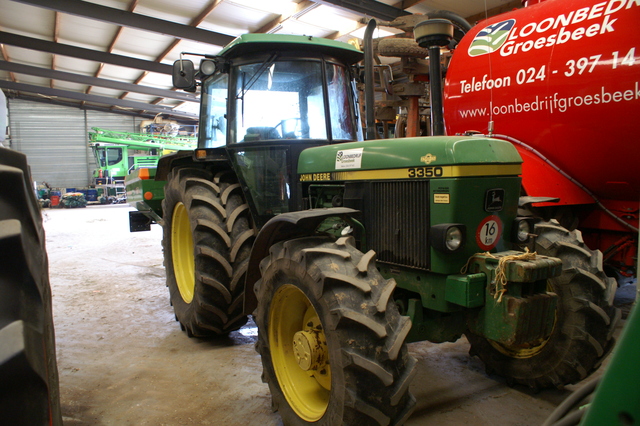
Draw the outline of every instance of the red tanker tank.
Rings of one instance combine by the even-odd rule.
[[[523,158],[523,185],[528,195],[558,197],[562,206],[581,206],[578,213],[583,226],[629,233],[630,229],[585,205],[595,205],[590,192],[619,217],[633,226],[638,227],[638,201],[640,197],[640,137],[636,128],[640,118],[640,36],[637,29],[640,18],[640,0],[549,0],[481,21],[467,33],[454,52],[446,77],[444,96],[444,116],[447,134],[478,131],[514,141]],[[611,239],[596,235],[595,245],[607,249]]]

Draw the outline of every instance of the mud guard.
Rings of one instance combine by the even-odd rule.
[[[329,217],[334,216],[352,216],[359,214],[358,210],[341,207],[336,208],[316,209],[281,214],[270,219],[262,228],[257,236],[250,256],[245,285],[244,314],[251,315],[257,306],[257,298],[254,292],[254,285],[260,278],[260,261],[269,254],[269,250],[272,245],[284,240],[312,235],[319,224]]]
[[[159,160],[157,166],[155,180],[166,180],[168,173],[173,169],[173,163],[180,160],[189,159],[185,161],[192,161],[193,155],[193,151],[178,151],[173,153],[162,156]]]

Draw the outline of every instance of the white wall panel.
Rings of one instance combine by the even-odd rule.
[[[97,127],[114,131],[133,132],[139,132],[139,128],[136,127],[140,120],[132,116],[105,112],[88,110],[86,111],[88,132],[91,132],[93,127]]]
[[[29,101],[9,99],[9,122],[11,138],[11,148],[26,154],[30,165],[33,179],[39,183],[45,181],[54,187],[82,187],[88,185],[88,165],[89,153],[87,147],[87,137],[85,131],[85,118],[83,110],[68,107]]]
[[[27,154],[33,177],[39,183],[45,181],[53,187],[66,188],[81,188],[89,185],[92,172],[96,166],[88,142],[88,133],[93,126],[117,131],[138,132],[141,118],[127,115],[96,111],[16,99],[9,99],[10,148]],[[8,146],[8,140],[3,143]]]

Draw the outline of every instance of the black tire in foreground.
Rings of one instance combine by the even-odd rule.
[[[415,372],[416,360],[408,354],[405,339],[411,327],[410,318],[400,316],[392,297],[395,286],[395,280],[385,280],[376,269],[374,251],[363,254],[355,248],[351,236],[334,241],[320,237],[307,237],[275,244],[261,264],[262,278],[256,285],[258,304],[255,317],[259,332],[256,348],[262,357],[264,381],[268,382],[274,408],[279,411],[285,425],[398,425],[404,423],[413,410],[416,401],[407,390]]]
[[[31,178],[25,155],[0,147],[0,244],[0,424],[23,425],[62,425],[59,396],[59,388],[48,269],[48,260],[45,248],[45,238],[41,215],[32,185]]]
[[[564,266],[560,276],[549,280],[548,287],[559,296],[555,325],[551,335],[548,339],[532,347],[507,347],[473,334],[467,335],[471,345],[471,354],[479,356],[485,364],[488,372],[502,375],[511,383],[520,383],[535,389],[554,387],[558,388],[580,381],[596,370],[614,345],[613,333],[620,316],[620,311],[612,306],[616,288],[615,280],[606,276],[602,268],[602,255],[600,251],[592,251],[585,246],[579,230],[569,231],[554,221],[537,224],[534,231],[537,237],[533,248],[538,254],[560,258]]]
[[[191,168],[183,168],[172,171],[165,186],[163,240],[165,264],[171,303],[174,308],[176,318],[189,336],[203,337],[225,335],[245,324],[248,318],[243,313],[244,276],[247,268],[250,251],[256,234],[252,224],[249,210],[240,187],[232,173],[219,173],[215,176],[207,170]]]

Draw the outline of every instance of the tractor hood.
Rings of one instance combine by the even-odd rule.
[[[520,175],[522,159],[511,143],[504,141],[483,137],[449,136],[421,137],[390,140],[376,140],[338,144],[307,149],[301,153],[298,164],[298,171],[301,181],[337,180],[399,179],[413,177],[442,177],[516,175]]]

